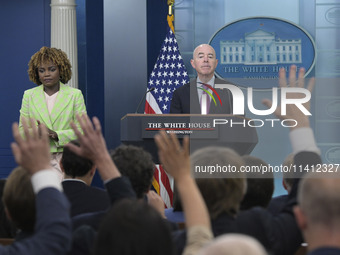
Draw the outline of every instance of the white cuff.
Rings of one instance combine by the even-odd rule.
[[[294,155],[295,154],[304,151],[314,152],[320,155],[320,151],[316,144],[314,134],[312,129],[308,127],[304,128],[293,129],[289,134],[289,135]]]
[[[51,169],[46,169],[44,170],[38,171],[38,172],[32,175],[31,180],[32,184],[35,194],[36,194],[41,190],[45,188],[49,188],[50,187],[55,188],[62,192],[63,191],[59,176],[58,175],[55,170]]]

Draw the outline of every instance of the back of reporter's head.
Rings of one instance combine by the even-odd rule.
[[[241,204],[241,210],[247,210],[253,207],[259,206],[265,208],[267,207],[272,197],[274,189],[274,176],[271,171],[263,172],[262,169],[269,169],[268,163],[261,159],[250,155],[243,155],[242,158],[247,166],[248,170],[246,174],[247,180],[247,191],[245,195]]]
[[[220,236],[215,239],[201,250],[198,255],[267,255],[267,253],[263,246],[255,239],[252,237],[241,234],[225,234]]]
[[[130,145],[121,145],[114,150],[110,152],[111,157],[117,167],[122,175],[128,177],[136,194],[138,198],[143,198],[144,196],[149,190],[151,186],[155,166],[150,153],[146,151],[141,147]]]
[[[9,175],[4,188],[3,195],[3,202],[7,210],[12,221],[16,227],[24,231],[33,232],[35,223],[36,216],[35,201],[35,196],[31,182],[31,176],[26,170],[21,167],[17,167]]]
[[[78,155],[71,151],[68,147],[64,147],[64,148],[61,160],[62,167],[66,175],[72,177],[72,178],[85,176],[93,167],[93,162],[90,160],[86,158],[78,156]],[[79,142],[75,140],[69,142],[77,146],[80,146]]]
[[[99,228],[97,238],[95,245],[95,255],[110,255],[114,254],[125,255],[174,255],[174,247],[171,235],[171,230],[164,220],[156,210],[143,201],[129,200],[125,199],[115,204],[105,217]]]
[[[323,226],[327,228],[335,230],[338,232],[340,231],[340,173],[309,173],[304,177],[299,186],[298,195],[298,203],[301,210],[305,216],[310,226]]]
[[[197,184],[201,192],[207,206],[211,218],[214,219],[223,213],[226,213],[233,216],[237,214],[242,200],[246,190],[246,183],[245,174],[239,171],[244,162],[239,154],[237,154],[234,150],[224,147],[205,147],[194,152],[191,156],[191,169],[196,179]],[[204,171],[210,168],[209,172]],[[196,171],[200,169],[200,174]],[[215,172],[211,173],[212,168]]]

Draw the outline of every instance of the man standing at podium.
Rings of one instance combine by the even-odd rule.
[[[191,62],[192,67],[197,71],[197,77],[174,91],[170,108],[170,113],[182,113],[205,114],[232,114],[232,96],[230,91],[226,89],[214,89],[215,84],[230,84],[230,82],[218,78],[214,76],[214,72],[217,66],[218,62],[215,51],[209,44],[202,44],[195,48]],[[209,95],[210,92],[216,99],[217,104],[213,101]],[[215,97],[216,91],[221,100],[221,104],[217,95]]]

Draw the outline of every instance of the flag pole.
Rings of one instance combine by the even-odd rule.
[[[166,28],[167,33],[162,44],[159,55],[157,59],[148,81],[147,90],[153,89],[153,92],[147,93],[144,113],[148,114],[168,114],[170,111],[172,97],[173,93],[177,88],[182,86],[190,81],[183,59],[180,53],[178,44],[175,37],[173,21],[174,21],[174,11],[173,7],[175,0],[167,0],[168,9],[169,11],[167,17],[168,27]],[[153,176],[152,187],[161,197],[168,208],[172,207],[173,191],[173,178],[166,173],[161,164],[156,164],[156,168]]]

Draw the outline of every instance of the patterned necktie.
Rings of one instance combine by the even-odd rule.
[[[209,94],[204,90],[208,90],[210,88],[206,87],[208,86],[202,85],[203,90],[204,88],[201,98],[201,113],[204,114],[209,114],[210,106],[210,98]]]

